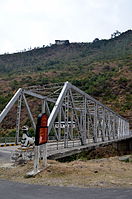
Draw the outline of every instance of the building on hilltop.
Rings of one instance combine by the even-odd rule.
[[[64,45],[65,44],[66,45],[70,43],[69,40],[55,40],[55,44],[58,45]]]

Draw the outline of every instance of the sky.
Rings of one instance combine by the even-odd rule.
[[[40,47],[44,45],[48,45],[51,43],[53,44],[57,39],[62,40],[68,39],[71,42],[92,42],[95,38],[104,39],[108,39],[112,36],[110,35],[117,30],[121,32],[125,32],[127,30],[132,28],[132,0],[0,0],[0,54],[7,53],[11,53],[23,51],[24,49],[28,50],[29,48]]]

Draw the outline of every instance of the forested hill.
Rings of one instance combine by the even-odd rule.
[[[130,120],[132,125],[132,30],[129,30],[109,40],[102,39],[104,40],[95,39],[92,43],[71,43],[67,45],[55,45],[48,46],[41,48],[37,48],[24,52],[9,54],[0,55],[0,112],[14,92],[20,87],[32,85],[41,85],[46,83],[55,82],[60,82],[69,81],[111,108]]]
[[[89,65],[98,61],[102,61],[122,59],[127,59],[132,53],[132,31],[130,30],[124,33],[123,33],[119,36],[112,39],[106,40],[102,40],[96,39],[91,43],[72,43],[68,45],[51,45],[51,47],[36,48],[32,50],[26,52],[10,54],[5,54],[0,56],[0,72],[3,73],[9,73],[32,72],[48,70],[54,69],[61,70],[65,67],[72,68],[81,67],[86,66],[84,67],[89,67]]]

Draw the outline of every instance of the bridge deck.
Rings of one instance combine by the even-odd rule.
[[[73,147],[73,143],[71,140],[68,144],[68,148],[64,148],[64,143],[62,142],[51,142],[47,144],[47,155],[48,159],[57,159],[69,156],[80,153],[81,151],[86,150],[93,150],[99,147],[107,146],[112,143],[115,143],[120,142],[126,140],[126,141],[132,138],[132,136],[127,136],[129,137],[122,138],[115,140],[103,141],[103,142],[101,141],[97,143],[91,143],[89,142],[88,144],[81,146],[80,144],[80,140],[78,140],[74,141],[74,145]],[[19,148],[19,146],[9,146],[5,147],[1,147],[0,149],[0,152],[12,153],[13,152]]]
[[[60,142],[58,145],[58,150],[57,147],[57,143],[54,144],[54,148],[53,146],[53,143],[50,143],[48,146],[47,152],[48,150],[48,156],[47,154],[48,159],[57,159],[65,157],[72,155],[77,154],[84,150],[92,150],[102,146],[102,147],[104,146],[108,146],[110,144],[120,142],[126,140],[126,141],[132,138],[132,136],[128,136],[124,138],[119,138],[114,140],[100,141],[96,143],[89,142],[88,144],[82,146],[81,144],[80,146],[80,141],[78,140],[74,143],[74,147],[72,147],[72,141],[71,144],[69,142],[69,147],[67,148],[62,147],[62,145]]]

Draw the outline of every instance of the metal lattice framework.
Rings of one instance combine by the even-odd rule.
[[[129,129],[129,122],[124,118],[119,115],[98,101],[70,83],[66,82],[63,84],[50,84],[42,86],[34,86],[26,88],[20,88],[13,97],[7,105],[0,115],[0,123],[1,123],[14,104],[18,101],[17,118],[16,125],[16,143],[18,142],[20,126],[21,113],[22,101],[24,102],[28,112],[34,130],[36,127],[32,112],[30,109],[29,102],[27,101],[27,97],[30,96],[40,99],[42,102],[42,112],[46,112],[49,117],[48,120],[48,127],[49,135],[54,135],[54,138],[58,141],[64,141],[64,147],[67,148],[70,141],[76,139],[80,140],[80,144],[83,145],[93,142],[100,142],[118,139],[125,137],[131,136]]]

